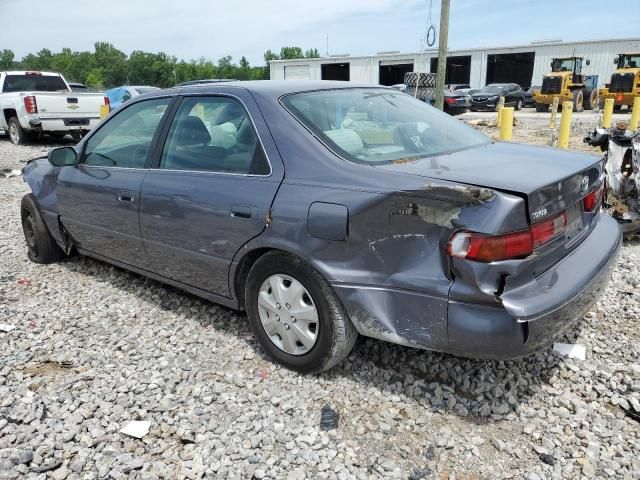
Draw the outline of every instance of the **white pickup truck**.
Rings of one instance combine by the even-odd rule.
[[[26,142],[31,138],[45,134],[60,138],[69,133],[78,140],[100,121],[100,107],[108,103],[108,98],[101,93],[73,93],[63,76],[57,73],[28,71],[9,71],[0,73],[0,130],[7,131],[12,142],[18,145]]]

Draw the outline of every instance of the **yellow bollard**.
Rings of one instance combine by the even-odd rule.
[[[633,132],[638,129],[640,121],[640,96],[636,96],[634,99],[632,112],[631,119],[629,126],[629,131]]]
[[[563,149],[567,149],[569,144],[569,137],[571,122],[571,117],[573,109],[573,102],[569,101],[563,103],[562,114],[561,116],[559,138],[558,143],[558,147]]]
[[[555,129],[556,127],[556,121],[559,102],[559,97],[555,96],[552,103],[551,108],[550,125],[550,129]]]
[[[504,107],[505,98],[502,95],[499,100],[497,107],[497,125],[499,129],[501,127],[502,115],[502,110]]]
[[[604,108],[602,117],[601,122],[601,127],[607,129],[611,128],[613,110],[614,106],[614,99],[606,99],[604,104]]]
[[[514,107],[502,107],[502,116],[501,118],[502,122],[500,125],[500,140],[505,140],[510,141],[512,138],[512,131],[513,123]]]

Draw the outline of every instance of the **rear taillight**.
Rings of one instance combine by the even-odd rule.
[[[583,198],[583,207],[586,212],[590,212],[596,209],[600,202],[603,189],[603,184],[598,189],[593,191]]]
[[[447,97],[443,100],[448,104],[452,104],[456,102],[455,98],[451,97]]]
[[[110,112],[110,102],[109,97],[105,96],[104,97],[104,106],[105,104],[108,108]]]
[[[447,247],[447,253],[451,256],[482,262],[490,262],[511,259],[523,258],[532,254],[534,249],[548,242],[564,233],[568,221],[564,212],[557,216],[531,226],[529,230],[515,232],[499,235],[488,235],[472,232],[459,232],[454,234],[449,241]]]
[[[29,114],[34,114],[38,113],[38,110],[35,96],[25,96],[24,99],[24,103],[26,111]]]

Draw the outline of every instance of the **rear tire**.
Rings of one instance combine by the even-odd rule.
[[[9,137],[12,143],[16,145],[22,145],[26,143],[28,137],[27,133],[22,127],[17,117],[10,117],[8,124],[8,129]]]
[[[27,194],[22,198],[21,207],[21,215],[23,230],[28,249],[28,257],[32,262],[42,264],[48,264],[62,259],[65,255],[49,232],[36,204],[32,194]]]
[[[331,287],[314,268],[299,258],[287,253],[274,251],[264,255],[257,260],[249,272],[245,292],[245,304],[250,324],[256,338],[269,356],[287,368],[303,373],[313,373],[328,370],[346,358],[352,349],[358,334],[337,296]],[[305,323],[299,321],[295,326],[296,304],[286,302],[288,291],[294,285],[303,289],[306,296],[303,308],[315,309],[316,322]],[[312,333],[313,343],[308,345],[298,341],[286,345],[285,338],[295,331],[303,331]],[[275,290],[270,287],[271,281],[285,280]],[[298,350],[293,353],[286,353],[292,347]],[[304,340],[298,334],[297,339]],[[265,307],[266,302],[271,306]]]
[[[584,109],[587,110],[591,110],[595,108],[598,104],[598,92],[595,88],[588,91],[586,89],[585,92],[583,101]]]
[[[536,112],[548,112],[549,108],[549,105],[540,103],[535,103],[535,106]]]
[[[523,102],[522,99],[518,99],[516,102],[515,106],[515,110],[517,111],[521,110],[523,106]]]
[[[582,90],[574,90],[573,93],[573,111],[576,112],[581,112],[585,109],[583,104],[584,98]]]

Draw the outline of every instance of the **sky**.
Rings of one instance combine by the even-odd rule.
[[[186,60],[204,58],[215,60],[230,54],[236,62],[243,54],[254,65],[263,64],[263,53],[268,49],[278,52],[281,46],[299,46],[304,49],[317,48],[322,55],[329,54],[369,55],[381,51],[419,52],[428,26],[428,9],[432,2],[431,22],[439,30],[440,0],[233,0],[82,0],[0,0],[0,48],[12,49],[18,58],[44,48],[57,52],[65,46],[75,50],[92,50],[95,41],[106,41],[128,54],[135,50],[167,53]],[[620,10],[604,8],[601,0],[451,0],[449,48],[454,49],[528,44],[537,40],[560,39],[567,41],[640,36],[640,8],[624,8],[624,21],[620,21]],[[559,9],[567,14],[564,19],[556,13]]]

